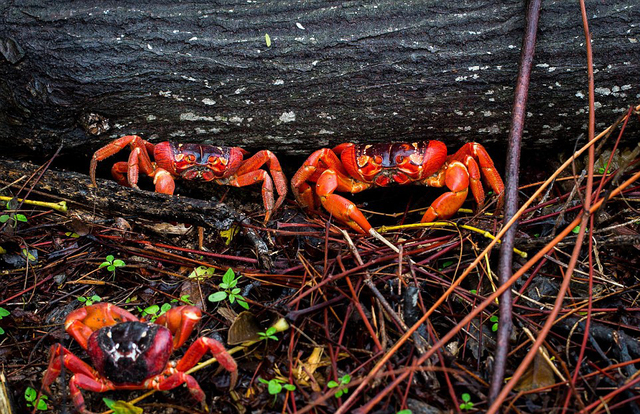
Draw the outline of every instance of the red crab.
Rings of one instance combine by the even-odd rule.
[[[50,386],[61,373],[61,362],[73,375],[69,382],[70,395],[79,412],[88,414],[80,389],[101,392],[113,390],[137,390],[144,389],[169,390],[185,383],[194,399],[204,403],[205,395],[196,380],[184,372],[191,368],[210,350],[220,364],[232,374],[231,383],[235,383],[237,374],[235,361],[220,342],[206,337],[200,337],[191,345],[179,361],[169,361],[172,351],[182,346],[201,317],[201,311],[193,306],[182,306],[171,309],[152,323],[140,320],[127,311],[109,303],[100,303],[75,310],[68,315],[65,322],[65,329],[89,354],[93,367],[80,359],[60,344],[52,345],[49,365],[43,379],[43,387],[48,393]]]
[[[449,190],[434,201],[422,218],[422,222],[450,218],[459,210],[466,198],[469,186],[479,207],[484,203],[485,195],[480,179],[481,173],[488,185],[500,196],[505,186],[490,157],[482,145],[475,143],[467,143],[453,155],[447,156],[446,146],[440,141],[424,141],[422,142],[366,145],[345,143],[331,149],[326,148],[315,151],[295,174],[291,181],[293,194],[300,205],[307,210],[316,210],[320,204],[335,217],[357,231],[372,233],[373,229],[364,216],[352,202],[333,192],[338,191],[356,193],[373,187],[384,187],[394,184],[415,184],[433,187],[446,186]],[[310,183],[315,183],[314,189]]]
[[[272,152],[267,150],[260,151],[245,161],[243,157],[249,153],[242,148],[183,143],[162,142],[155,145],[134,135],[119,138],[99,149],[93,155],[90,167],[91,182],[96,186],[95,173],[97,163],[117,153],[128,145],[132,148],[128,161],[114,163],[111,171],[114,178],[121,185],[137,188],[139,171],[153,178],[156,192],[173,195],[175,187],[174,179],[179,178],[188,180],[213,181],[218,184],[242,187],[262,182],[262,192],[263,202],[266,210],[265,224],[272,214],[283,202],[287,192],[287,182],[278,160]],[[265,163],[268,167],[272,176],[261,168]],[[279,198],[274,203],[274,185]],[[151,161],[150,153],[155,161]]]

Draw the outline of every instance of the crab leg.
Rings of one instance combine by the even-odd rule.
[[[70,371],[74,374],[69,383],[70,394],[74,404],[80,413],[91,413],[85,409],[84,399],[79,389],[80,388],[92,391],[103,392],[114,389],[113,385],[109,382],[105,383],[98,380],[99,374],[90,366],[59,344],[56,344],[51,347],[49,364],[43,379],[43,389],[49,392],[49,387],[56,379],[60,375],[62,363]]]
[[[69,382],[69,389],[72,400],[78,411],[83,414],[92,414],[92,412],[86,409],[85,401],[80,390],[81,389],[100,393],[114,390],[117,388],[109,381],[101,381],[94,377],[83,374],[77,374],[72,376]]]
[[[237,364],[233,358],[219,341],[206,337],[200,337],[191,345],[176,365],[176,370],[182,372],[187,371],[200,361],[206,352],[210,351],[213,355],[224,368],[232,374],[233,384],[237,375]]]
[[[276,200],[272,210],[277,210],[284,200],[288,191],[288,183],[277,158],[270,150],[261,150],[245,161],[243,163],[236,173],[239,182],[248,182],[243,185],[250,185],[249,178],[245,179],[241,178],[249,173],[259,170],[266,163],[270,172],[272,181],[271,188],[266,190],[271,192],[271,199],[273,199],[273,187],[274,185],[279,198]],[[265,186],[268,180],[263,180],[263,200],[265,197]],[[255,177],[251,177],[254,181],[259,181]],[[266,200],[265,205],[266,208]]]
[[[268,173],[264,170],[258,169],[260,170],[250,171],[242,175],[236,175],[226,179],[215,180],[220,184],[225,184],[237,187],[242,187],[252,185],[258,182],[262,182],[262,196],[265,209],[265,218],[264,223],[268,222],[272,213],[275,209],[274,194],[274,185],[272,180]],[[281,204],[281,196],[278,200]]]
[[[348,174],[343,167],[341,162],[335,152],[328,148],[324,148],[314,152],[305,162],[301,168],[296,173],[291,180],[292,191],[296,200],[301,207],[306,210],[316,210],[318,207],[318,200],[314,191],[307,181],[316,182],[322,173],[328,169],[333,169],[346,177]]]
[[[484,147],[480,144],[476,143],[467,143],[449,158],[464,163],[469,171],[470,179],[470,187],[480,210],[484,202],[484,191],[480,182],[480,171],[487,183],[499,197],[498,206],[502,205],[504,186],[503,182],[497,171],[491,158]]]
[[[155,323],[167,327],[173,335],[173,348],[177,349],[183,345],[191,333],[194,327],[199,321],[202,315],[200,309],[194,306],[186,305],[171,309],[156,319]]]
[[[153,171],[153,166],[148,154],[149,151],[153,152],[154,145],[144,140],[138,136],[132,135],[122,137],[113,141],[95,152],[90,163],[90,175],[93,185],[96,186],[95,173],[98,161],[101,161],[119,152],[129,144],[132,149],[132,153],[129,158],[129,183],[133,182],[137,183],[137,174],[132,179],[131,172],[132,169],[138,172],[138,166],[146,174],[151,174]],[[136,155],[135,168],[131,164],[134,151],[141,155]],[[114,179],[119,180],[115,175]]]
[[[43,388],[48,391],[50,386],[60,374],[61,371],[62,361],[67,369],[75,374],[77,373],[84,374],[91,377],[95,377],[97,374],[93,368],[73,354],[67,349],[60,344],[54,344],[50,349],[50,353],[49,364],[43,379]],[[62,358],[59,356],[63,354]]]
[[[362,191],[370,187],[370,184],[355,180],[332,169],[327,169],[321,175],[316,184],[316,191],[324,208],[339,220],[345,223],[357,231],[363,233],[370,233],[372,228],[368,221],[354,203],[343,197],[334,193],[334,191],[348,191],[354,193]]]

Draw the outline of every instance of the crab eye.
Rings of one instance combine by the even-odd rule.
[[[192,154],[187,154],[185,157],[185,159],[186,161],[191,163],[195,162],[195,156]]]

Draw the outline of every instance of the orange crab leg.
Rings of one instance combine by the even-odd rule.
[[[450,191],[443,194],[436,199],[428,209],[423,216],[421,222],[431,222],[440,219],[447,219],[453,216],[460,209],[467,197],[469,184],[469,174],[466,167],[460,161],[454,161],[444,167],[444,184]],[[443,184],[437,183],[430,183],[434,186],[440,186]]]
[[[154,145],[135,135],[128,135],[120,138],[113,141],[95,152],[90,163],[90,175],[93,185],[96,185],[95,177],[95,173],[98,161],[101,161],[119,152],[128,145],[130,145],[132,149],[132,153],[135,152],[136,148],[140,148],[139,152],[142,159],[140,169],[145,173],[150,175],[153,171],[153,167],[148,154],[149,151],[153,152]],[[132,155],[130,155],[129,162],[131,163]],[[137,175],[133,181],[137,182]],[[131,177],[129,177],[129,181],[131,181]],[[138,162],[136,159],[136,165]]]
[[[345,223],[358,232],[370,233],[372,227],[362,213],[354,203],[343,197],[334,193],[334,191],[348,191],[354,193],[362,191],[370,187],[372,185],[355,180],[332,169],[327,169],[321,175],[316,184],[316,191],[324,208],[339,220]]]
[[[117,183],[123,186],[129,187],[127,176],[125,175],[128,171],[128,163],[124,161],[117,162],[112,166],[111,173],[112,177],[116,180]]]
[[[487,183],[499,197],[498,204],[499,208],[503,201],[504,184],[494,165],[493,161],[483,146],[477,143],[467,143],[451,156],[450,160],[456,160],[462,162],[467,166],[470,176],[470,186],[475,199],[480,209],[484,201],[484,191],[480,182],[480,171]]]
[[[65,323],[65,329],[85,350],[87,347],[87,341],[93,332],[105,326],[110,326],[123,321],[139,321],[136,317],[127,311],[109,303],[99,303],[92,305],[77,309],[71,312],[67,317]]]
[[[186,305],[171,309],[156,319],[155,323],[167,327],[173,335],[173,348],[177,349],[184,344],[193,330],[194,326],[198,323],[202,316],[200,309],[194,306]]]
[[[207,351],[210,351],[220,364],[223,367],[232,374],[232,384],[234,383],[237,376],[237,364],[233,358],[219,341],[206,337],[200,337],[190,346],[183,356],[178,362],[175,368],[177,371],[182,372],[189,370],[197,363],[200,361]]]
[[[80,388],[92,391],[103,392],[116,389],[110,381],[101,381],[98,373],[86,363],[59,344],[56,344],[51,347],[49,364],[44,376],[42,385],[45,391],[50,392],[50,386],[60,374],[62,363],[70,371],[74,374],[69,383],[70,394],[74,404],[79,412],[84,413],[90,413],[86,409],[84,399],[81,393]]]
[[[61,358],[64,362],[64,365],[67,369],[75,374],[84,374],[90,377],[98,376],[95,370],[89,365],[70,352],[60,344],[53,344],[50,349],[50,355],[48,367],[43,378],[43,388],[49,392],[49,387],[56,379],[60,375],[62,363]],[[59,356],[62,354],[62,358]]]
[[[263,202],[266,211],[265,218],[265,223],[268,222],[273,212],[278,209],[285,199],[288,189],[287,179],[282,171],[281,165],[275,155],[270,150],[262,150],[243,162],[236,174],[223,182],[237,187],[241,187],[251,185],[257,182],[262,182],[262,192]],[[271,176],[264,170],[260,169],[265,163],[269,169]],[[274,203],[274,185],[278,196]]]
[[[349,176],[335,152],[328,148],[324,148],[314,152],[304,163],[302,167],[298,170],[291,180],[292,191],[296,200],[301,207],[306,210],[316,210],[318,206],[316,195],[311,187],[307,182],[315,182],[324,171],[328,169],[332,169],[338,172],[343,176]]]

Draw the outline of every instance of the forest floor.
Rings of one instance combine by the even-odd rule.
[[[237,363],[237,381],[206,354],[193,375],[202,388],[211,413],[326,413],[343,412],[406,413],[486,412],[499,327],[496,274],[499,246],[485,254],[485,250],[504,223],[495,210],[495,196],[480,213],[462,212],[446,223],[416,227],[433,190],[420,188],[374,190],[354,198],[379,231],[399,252],[373,237],[349,231],[325,215],[307,216],[289,198],[265,227],[260,204],[246,200],[260,197],[254,189],[224,189],[218,200],[249,215],[249,219],[225,229],[157,220],[116,210],[107,211],[60,197],[52,187],[28,194],[33,182],[3,186],[1,195],[6,196],[0,217],[0,276],[0,358],[4,374],[2,384],[13,401],[14,413],[35,412],[35,397],[41,396],[40,408],[56,413],[73,412],[68,368],[47,392],[41,388],[51,346],[60,343],[85,362],[88,354],[63,330],[67,314],[86,305],[109,302],[151,322],[172,307],[194,304],[204,313],[186,344],[199,337],[211,337],[223,343]],[[520,217],[512,270],[522,273],[513,285],[513,323],[506,366],[508,382],[540,335],[546,338],[502,404],[506,413],[603,412],[624,408],[639,413],[640,306],[637,302],[640,283],[640,186],[632,181],[619,192],[614,191],[640,171],[638,150],[616,142],[623,128],[617,124],[598,151],[595,165],[589,166],[582,155],[537,195],[533,195],[556,168],[573,154],[563,154],[545,164],[525,161],[526,172],[521,175],[520,205],[532,201]],[[106,413],[114,400],[119,413],[205,413],[182,385],[167,392],[125,391],[83,392],[89,410]],[[574,223],[583,210],[586,167],[594,170],[594,201],[607,200],[589,219],[581,249],[574,251],[580,230]],[[548,320],[567,272],[575,267],[555,320]],[[637,131],[640,124],[636,113],[625,128]],[[32,205],[12,197],[65,205]],[[269,249],[267,255],[256,253],[256,239]],[[186,345],[173,352],[176,360],[185,353]]]

